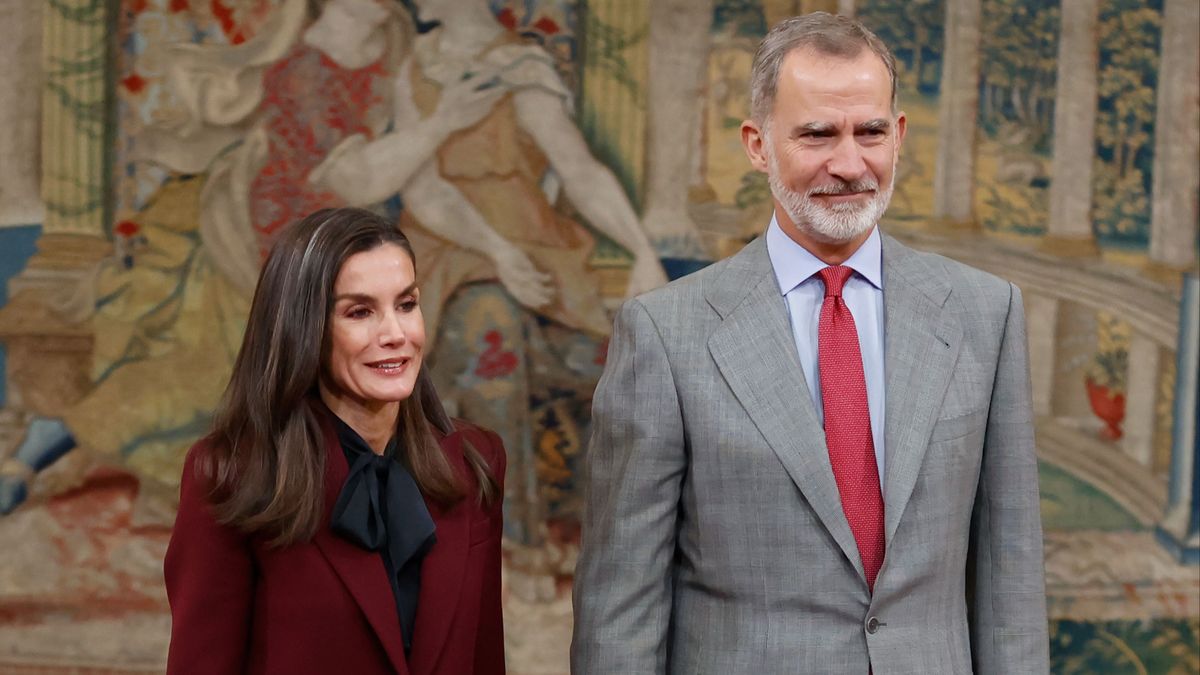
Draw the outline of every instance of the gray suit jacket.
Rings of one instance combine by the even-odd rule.
[[[885,236],[883,244],[886,355],[885,558],[872,596],[867,587],[854,537],[843,512],[824,440],[796,352],[785,305],[761,237],[735,256],[624,304],[615,321],[607,367],[595,394],[583,543],[575,581],[572,669],[577,675],[654,673],[703,674],[823,673],[856,675],[1013,674],[1048,672],[1048,644],[1039,500],[1023,313],[1019,290],[1005,281],[939,256],[914,251]]]

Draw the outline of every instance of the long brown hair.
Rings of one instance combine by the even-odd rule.
[[[319,530],[324,513],[324,478],[326,449],[317,409],[317,385],[323,365],[334,283],[343,264],[350,256],[389,243],[400,246],[416,262],[410,242],[395,225],[367,210],[352,208],[318,210],[282,231],[269,252],[256,287],[244,337],[229,383],[216,413],[206,455],[198,457],[200,473],[211,480],[211,498],[217,520],[248,532],[265,535],[277,546],[308,540]],[[425,368],[421,368],[412,395],[401,402],[396,431],[407,451],[402,458],[423,494],[447,507],[466,497],[466,489],[439,446],[432,430],[450,434],[452,426]],[[468,443],[464,446],[467,463],[478,482],[477,498],[489,505],[499,497],[497,484],[484,458]]]

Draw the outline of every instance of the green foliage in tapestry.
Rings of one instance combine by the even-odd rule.
[[[897,61],[900,96],[918,93],[929,96],[937,95],[940,83],[944,32],[945,0],[869,0],[860,4],[856,10],[856,16],[882,39],[892,50]]]
[[[625,56],[625,50],[641,42],[646,38],[648,29],[628,30],[606,23],[593,14],[585,15],[586,35],[585,67],[600,72],[606,73],[622,86],[640,105],[643,94],[630,64]]]
[[[1048,185],[1043,180],[1036,185],[1020,184],[999,185],[994,182],[987,182],[979,185],[980,197],[990,210],[983,224],[987,230],[1025,235],[1041,235],[1046,233],[1046,215],[1049,209]]]
[[[66,2],[62,0],[47,0],[46,7],[68,20],[78,23],[91,24],[105,19],[106,0],[86,0],[82,2]]]
[[[714,18],[712,28],[713,33],[729,32],[740,37],[759,39],[766,33],[768,29],[761,5],[761,0],[716,0],[714,7]]]
[[[1149,673],[1165,675],[1185,675],[1200,672],[1200,622],[1174,619],[1162,619],[1150,621],[1116,621],[1102,622],[1052,621],[1050,625],[1051,672],[1066,675],[1090,675],[1098,673],[1109,675],[1145,675]]]
[[[607,23],[590,12],[583,15],[585,30],[581,40],[583,47],[582,80],[592,77],[609,78],[629,96],[636,108],[645,109],[644,93],[626,54],[627,50],[643,42],[647,38],[648,28],[629,29]],[[635,179],[629,158],[623,154],[616,139],[611,137],[598,125],[595,107],[587,101],[582,101],[579,125],[592,151],[600,161],[611,169],[634,204],[639,204],[641,200],[639,181]],[[581,81],[580,92],[586,88]]]
[[[772,197],[768,180],[766,174],[753,169],[743,174],[740,185],[735,195],[735,204],[740,209],[748,209],[762,204],[769,203]]]
[[[984,227],[989,230],[1031,235],[1045,232],[1049,200],[1049,173],[1057,74],[1057,46],[1059,37],[1060,13],[1058,3],[1046,3],[1039,0],[983,0],[981,20],[980,75],[977,119],[980,131],[977,150],[980,175],[976,194]]]
[[[1145,527],[1113,498],[1093,485],[1048,462],[1039,462],[1038,469],[1041,498],[1040,502],[1043,527],[1048,531],[1144,531]]]
[[[1099,31],[1098,107],[1093,192],[1096,235],[1103,243],[1131,248],[1143,248],[1149,243],[1151,176],[1153,158],[1155,102],[1162,20],[1160,0],[1105,0],[1101,3]]]
[[[1053,121],[1060,12],[1057,3],[1047,3],[1040,0],[984,0],[982,12],[982,30],[979,117],[980,126],[991,138],[1001,138],[1018,132],[1024,135],[1020,142],[1039,153],[1049,154]]]

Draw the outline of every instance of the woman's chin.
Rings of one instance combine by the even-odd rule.
[[[370,404],[379,405],[383,405],[402,402],[411,396],[412,388],[402,390],[390,389],[365,392],[363,399]]]
[[[390,404],[399,403],[410,397],[414,390],[415,382],[373,382],[360,380],[344,388],[335,394],[335,398],[342,399],[349,403],[371,409],[377,408]]]

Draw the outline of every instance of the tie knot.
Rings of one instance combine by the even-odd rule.
[[[852,268],[838,265],[825,267],[818,272],[824,282],[825,290],[825,297],[840,297],[845,283],[849,277],[853,274]]]

